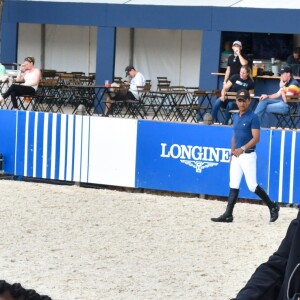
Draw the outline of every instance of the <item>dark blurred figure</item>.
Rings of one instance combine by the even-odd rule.
[[[286,62],[291,67],[293,75],[295,76],[299,76],[300,68],[300,47],[295,47],[293,51],[293,54],[289,55]]]
[[[246,285],[233,300],[250,300],[254,299],[261,300],[298,300],[300,297],[300,212],[298,212],[297,218],[292,221],[287,231],[286,235],[278,249],[268,260],[268,261],[260,265],[256,270]]]
[[[0,281],[0,300],[14,300],[14,299],[11,295],[10,291],[11,289],[11,285],[6,282],[7,281],[1,280]]]
[[[34,290],[32,289],[26,289],[22,287],[20,283],[16,283],[12,284],[12,285],[3,280],[0,280],[0,300],[51,300],[50,296],[40,295]]]

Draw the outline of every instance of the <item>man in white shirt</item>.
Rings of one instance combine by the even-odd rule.
[[[137,87],[140,86],[144,86],[146,81],[144,76],[139,72],[131,65],[125,68],[126,76],[129,76],[131,79],[129,83],[129,81],[125,81],[124,83],[125,87],[129,85],[129,89],[120,87],[119,89],[113,89],[111,94],[108,94],[106,101],[105,113],[102,115],[108,117],[112,103],[112,99],[114,101],[139,100],[139,95]]]

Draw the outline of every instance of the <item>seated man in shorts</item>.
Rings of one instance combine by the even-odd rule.
[[[131,78],[130,82],[126,81],[124,82],[125,86],[129,86],[129,89],[125,88],[115,88],[111,94],[108,94],[106,101],[106,104],[104,116],[108,117],[112,103],[112,101],[136,100],[139,100],[139,95],[137,87],[140,86],[144,86],[146,81],[144,76],[139,72],[132,66],[128,66],[125,68],[126,76],[130,77]],[[113,82],[112,87],[114,84]]]

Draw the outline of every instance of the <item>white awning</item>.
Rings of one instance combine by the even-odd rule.
[[[263,1],[251,0],[240,0],[242,1],[234,0],[171,0],[109,0],[104,0],[106,1],[98,0],[23,0],[26,1],[63,2],[86,3],[118,4],[129,5],[149,5],[172,6],[199,6],[222,7],[234,7],[257,8],[280,9],[300,9],[300,0],[290,0],[287,2],[280,0],[267,0]]]

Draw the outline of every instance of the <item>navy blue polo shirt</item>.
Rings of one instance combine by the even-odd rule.
[[[249,110],[241,116],[240,115],[239,113],[234,115],[233,118],[233,128],[234,132],[233,132],[235,140],[235,149],[240,148],[249,142],[253,137],[252,133],[252,129],[260,129],[260,122],[258,117],[253,111]],[[255,145],[254,147],[251,149],[255,149]]]

